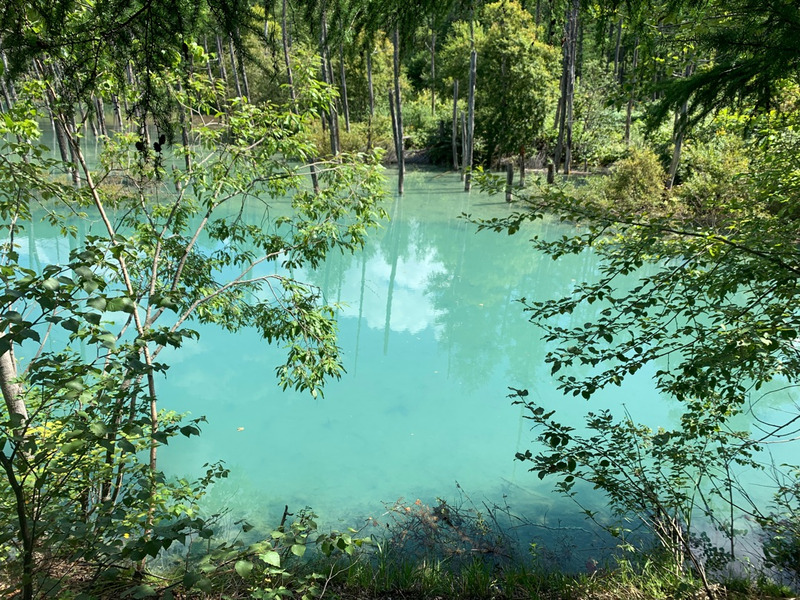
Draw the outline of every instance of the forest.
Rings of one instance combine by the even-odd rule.
[[[768,449],[798,439],[800,412],[793,392],[800,378],[800,252],[800,6],[793,0],[440,0],[95,0],[5,1],[0,6],[0,384],[0,590],[9,598],[417,598],[657,598],[792,597],[800,590],[800,466],[765,462]],[[497,390],[522,411],[535,439],[515,459],[612,539],[613,553],[576,573],[543,564],[538,548],[502,549],[502,518],[525,520],[496,506],[478,513],[448,503],[396,505],[384,536],[359,527],[328,530],[309,509],[288,506],[270,532],[236,520],[241,536],[225,536],[201,507],[205,492],[230,474],[223,462],[208,462],[198,480],[173,478],[160,467],[159,451],[173,439],[201,437],[205,418],[185,418],[161,396],[159,385],[175,356],[209,324],[231,332],[252,330],[285,353],[270,385],[324,401],[325,383],[347,376],[337,340],[336,306],[300,274],[315,270],[332,254],[357,252],[388,219],[387,199],[403,196],[407,168],[459,173],[462,193],[494,195],[506,203],[503,217],[460,216],[479,236],[515,235],[533,221],[564,223],[570,234],[530,239],[530,254],[560,260],[590,252],[599,259],[599,269],[557,298],[514,298],[530,321],[530,343],[547,343],[546,370],[564,395],[586,399],[585,428],[574,428],[526,387]],[[640,371],[651,372],[655,389],[681,407],[677,425],[651,428],[593,405],[595,396],[615,389]],[[32,265],[18,240],[43,221],[71,242],[67,261]],[[739,474],[754,471],[769,479],[770,502],[759,502]],[[777,419],[762,419],[757,405],[778,392],[787,398]],[[580,503],[586,485],[603,493],[609,512],[602,515]],[[573,318],[590,305],[597,309],[585,324]],[[254,205],[267,215],[256,224],[246,217]]]

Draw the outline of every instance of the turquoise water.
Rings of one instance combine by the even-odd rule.
[[[383,503],[402,498],[430,503],[457,494],[456,482],[474,499],[501,500],[503,496],[540,514],[572,512],[573,508],[513,458],[516,452],[528,448],[532,435],[520,409],[507,398],[508,386],[528,388],[540,403],[564,410],[565,420],[578,423],[587,406],[586,400],[562,397],[551,380],[538,328],[529,323],[517,298],[567,293],[574,280],[593,276],[596,267],[591,253],[557,262],[533,254],[527,240],[535,233],[554,236],[564,231],[556,224],[536,223],[514,236],[476,232],[476,227],[459,217],[464,212],[483,217],[502,216],[510,211],[503,198],[463,193],[457,174],[417,171],[408,177],[405,196],[386,205],[392,220],[372,235],[364,251],[352,256],[336,254],[315,272],[295,272],[297,278],[318,284],[328,301],[343,303],[338,319],[346,375],[326,386],[324,399],[278,389],[273,370],[283,360],[280,349],[270,347],[250,330],[233,335],[205,327],[199,339],[162,358],[172,365],[160,388],[162,405],[210,419],[199,439],[172,444],[160,452],[160,464],[174,474],[197,474],[204,463],[222,459],[231,470],[230,478],[214,486],[207,506],[251,519],[274,518],[287,503],[291,509],[309,505],[328,522],[356,520],[383,512]],[[646,372],[615,393],[615,403],[628,399],[645,409],[647,418],[666,425],[674,409],[653,391]],[[584,322],[589,314],[576,314],[572,318]]]
[[[204,464],[224,460],[231,475],[213,486],[203,504],[208,512],[228,511],[231,521],[242,518],[267,529],[275,526],[286,504],[292,511],[310,505],[324,526],[360,525],[368,517],[380,517],[397,498],[433,504],[437,497],[458,501],[465,491],[476,504],[508,503],[512,510],[545,527],[539,532],[564,541],[565,535],[591,555],[591,545],[606,543],[581,531],[586,525],[576,506],[552,491],[550,480],[541,481],[513,456],[530,447],[533,436],[521,410],[507,398],[508,386],[527,388],[539,404],[559,410],[562,422],[579,425],[585,412],[603,407],[624,411],[653,427],[673,425],[680,415],[680,406],[654,391],[651,373],[662,365],[642,370],[621,387],[596,395],[591,402],[562,395],[551,378],[538,328],[528,322],[517,297],[545,298],[569,294],[574,282],[595,277],[598,267],[591,252],[554,261],[533,253],[527,240],[534,235],[555,236],[566,232],[563,225],[546,221],[526,225],[516,236],[476,231],[476,227],[459,216],[465,212],[478,217],[504,216],[510,210],[503,198],[464,193],[457,174],[418,170],[407,175],[405,197],[389,199],[386,208],[392,219],[372,234],[365,249],[355,255],[334,255],[317,270],[293,272],[294,277],[318,285],[328,301],[343,304],[338,314],[339,338],[346,374],[326,386],[324,399],[279,389],[274,372],[284,355],[248,329],[233,335],[212,327],[199,327],[200,339],[158,357],[172,366],[159,383],[160,407],[209,418],[199,438],[175,440],[159,451],[160,467],[177,476],[199,476]],[[66,261],[72,242],[39,223],[28,228],[21,249],[34,266]],[[764,396],[761,416],[797,408],[789,391]],[[565,318],[563,325],[591,320],[596,307],[588,306]],[[774,448],[778,462],[793,461],[793,446]],[[587,506],[603,506],[604,500],[591,491],[582,499]],[[752,494],[758,496],[762,481],[753,478]],[[749,427],[749,416],[742,416],[740,426]],[[94,226],[84,222],[84,234]]]

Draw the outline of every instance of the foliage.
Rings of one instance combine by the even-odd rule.
[[[616,163],[612,169],[611,175],[601,186],[601,201],[609,205],[613,205],[621,213],[632,213],[638,210],[646,210],[652,213],[663,212],[664,196],[663,183],[666,177],[664,170],[654,152],[648,148],[642,148],[632,147],[627,157]]]
[[[144,135],[144,119],[136,133],[123,131],[105,139],[98,165],[89,165],[72,122],[75,103],[55,67],[21,90],[25,95],[1,120],[0,212],[7,227],[0,258],[0,355],[5,406],[0,427],[0,462],[4,472],[2,541],[16,547],[18,560],[8,566],[12,578],[21,581],[24,599],[59,584],[47,577],[52,560],[87,561],[100,571],[120,562],[143,571],[145,560],[196,534],[208,539],[212,531],[197,515],[197,502],[210,482],[228,472],[213,464],[198,482],[172,481],[157,469],[157,449],[176,435],[197,436],[202,419],[186,422],[159,406],[155,376],[169,367],[156,359],[165,346],[177,347],[197,334],[187,327],[189,322],[214,323],[231,330],[254,326],[268,342],[284,344],[288,360],[276,369],[280,385],[319,394],[324,380],[341,374],[332,307],[323,303],[319,290],[292,277],[299,268],[317,266],[330,250],[351,251],[362,246],[367,230],[381,218],[382,181],[375,154],[339,155],[335,161],[316,163],[319,185],[315,191],[306,183],[306,162],[317,155],[308,130],[332,99],[331,91],[310,77],[301,85],[303,110],[289,113],[267,103],[256,105],[241,97],[227,101],[224,115],[213,106],[218,91],[204,74],[193,73],[186,63],[205,58],[199,45],[183,42],[193,57],[170,54],[170,63],[147,75],[157,97],[168,97],[170,109],[159,116],[178,115],[176,126],[188,136],[189,122],[182,116],[194,111],[190,144],[169,148],[167,134],[156,131],[154,141]],[[75,240],[68,263],[36,266],[19,250],[19,238],[42,215]],[[47,109],[68,140],[76,186],[51,175],[62,168],[39,143],[37,121],[44,121]],[[105,232],[78,239],[77,222],[88,217],[102,223]],[[116,90],[114,57],[101,60],[95,77],[107,77]],[[65,52],[59,59],[72,66],[75,58]]]
[[[585,420],[586,435],[555,420],[555,411],[547,411],[528,398],[528,390],[513,390],[509,396],[526,409],[526,418],[533,421],[541,451],[534,455],[529,450],[517,454],[517,459],[531,464],[530,469],[542,479],[549,475],[557,476],[556,490],[579,504],[586,515],[620,540],[621,547],[632,551],[637,540],[650,548],[644,555],[661,559],[661,567],[682,572],[686,566],[704,581],[706,564],[711,560],[707,548],[703,556],[700,531],[694,525],[695,517],[703,517],[716,525],[732,540],[733,524],[720,522],[714,510],[720,500],[730,503],[732,491],[731,465],[759,466],[751,458],[759,447],[748,441],[746,432],[733,432],[717,426],[715,417],[707,418],[707,435],[696,436],[695,414],[687,413],[678,429],[653,431],[648,427],[636,423],[628,416],[617,420],[609,410],[587,413]],[[580,505],[575,484],[580,481],[586,482],[606,494],[614,521],[606,521],[608,516]],[[627,523],[634,519],[645,527],[645,535],[635,526],[629,529]]]
[[[553,413],[528,401],[526,390],[513,390],[539,430],[538,452],[522,451],[517,458],[531,462],[539,476],[556,475],[560,491],[572,496],[574,481],[585,480],[604,491],[619,514],[640,516],[668,548],[679,546],[697,574],[716,554],[706,541],[690,536],[691,519],[698,511],[718,524],[733,544],[732,509],[760,515],[728,470],[734,466],[756,467],[751,458],[758,444],[733,430],[732,419],[749,408],[754,393],[775,379],[793,386],[800,376],[800,363],[796,341],[799,324],[795,309],[798,273],[795,212],[798,198],[794,170],[785,166],[795,164],[799,146],[786,117],[758,120],[746,144],[722,135],[714,142],[689,142],[706,151],[675,192],[675,199],[664,199],[662,168],[652,152],[633,150],[597,191],[553,185],[522,196],[524,208],[508,217],[481,221],[478,228],[515,233],[522,222],[552,216],[577,225],[573,234],[556,239],[533,238],[533,248],[555,259],[591,249],[602,262],[594,280],[575,283],[569,296],[521,301],[551,346],[545,358],[564,393],[587,399],[648,367],[658,390],[682,403],[680,427],[656,432],[598,410],[588,414],[586,435],[556,421]],[[765,522],[775,525],[775,543],[765,551],[791,563],[791,512],[784,508]],[[763,423],[759,440],[782,441],[793,416],[782,423]],[[585,320],[585,306],[595,304],[595,317]],[[723,165],[736,165],[735,180]],[[692,198],[702,199],[706,206],[692,207]],[[486,182],[490,190],[503,184]]]
[[[749,170],[749,161],[741,138],[728,134],[721,128],[718,135],[708,142],[691,141],[687,144],[682,159],[684,166],[682,173],[683,180],[678,189],[677,199],[693,216],[698,225],[720,230],[727,224],[735,222],[743,212],[750,199],[746,189],[740,185],[740,181]]]
[[[779,576],[786,577],[787,575],[796,587],[800,576],[800,478],[800,470],[794,468],[786,474],[786,478],[779,482],[770,511],[760,516],[759,522],[764,532],[763,550],[766,565],[777,570]]]
[[[556,66],[558,58],[555,50],[537,39],[535,26],[530,15],[512,0],[502,0],[485,6],[481,14],[481,26],[475,27],[474,38],[478,57],[477,68],[475,134],[484,149],[483,162],[490,165],[495,158],[520,153],[520,148],[536,146],[537,136],[544,130],[547,114],[553,106],[557,90]],[[467,91],[470,39],[469,26],[465,23],[456,23],[450,36],[443,44],[440,54],[441,72],[444,80],[458,79],[462,95]]]
[[[695,26],[696,33],[691,41],[705,51],[712,60],[692,75],[665,86],[665,94],[653,113],[653,120],[663,119],[671,108],[678,109],[686,100],[690,101],[691,120],[695,123],[718,108],[735,106],[744,101],[751,102],[750,107],[759,112],[769,112],[779,101],[781,87],[788,82],[796,84],[800,54],[794,41],[800,26],[800,12],[796,4],[790,0],[736,0],[735,2],[711,3],[705,12],[700,13]],[[676,41],[683,42],[679,33]]]
[[[608,72],[604,70],[598,61],[587,61],[582,65],[581,76],[577,79],[574,103],[573,141],[575,162],[583,162],[587,165],[608,166],[623,158],[627,150],[620,133],[624,128],[624,114],[611,104],[617,86]]]

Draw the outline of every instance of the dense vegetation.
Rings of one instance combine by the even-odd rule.
[[[793,386],[800,377],[797,238],[800,209],[800,8],[791,0],[600,2],[574,0],[471,2],[311,0],[197,2],[152,0],[91,2],[7,0],[0,9],[0,215],[4,229],[0,254],[0,467],[0,557],[4,593],[17,597],[174,596],[179,593],[311,597],[331,592],[383,594],[399,587],[423,595],[663,596],[718,595],[740,556],[734,514],[746,516],[760,527],[753,571],[737,580],[746,593],[758,585],[776,594],[800,577],[800,490],[796,467],[775,465],[775,501],[759,507],[736,481],[735,469],[762,469],[760,447],[795,438],[798,414],[742,432],[733,425],[771,383]],[[331,250],[355,251],[383,214],[380,161],[397,161],[401,194],[406,154],[462,171],[467,191],[474,181],[513,200],[508,217],[477,223],[478,228],[514,234],[523,222],[549,216],[575,225],[574,234],[555,241],[533,239],[532,250],[557,258],[591,248],[603,261],[597,280],[578,283],[568,297],[521,299],[553,348],[546,360],[565,393],[587,398],[648,366],[657,365],[655,384],[682,405],[680,428],[654,430],[587,405],[587,433],[576,432],[523,389],[511,389],[539,434],[535,447],[516,457],[580,505],[579,480],[604,491],[616,520],[597,522],[619,540],[619,555],[578,579],[545,569],[537,552],[510,565],[503,534],[474,510],[446,504],[392,507],[397,528],[376,544],[354,532],[318,534],[312,513],[286,514],[271,536],[249,545],[219,539],[197,508],[205,489],[228,471],[214,463],[198,481],[169,480],[158,468],[158,448],[174,436],[198,436],[201,422],[183,420],[160,402],[155,375],[169,368],[158,355],[196,335],[191,323],[213,323],[234,331],[248,325],[287,349],[286,363],[277,367],[278,384],[320,395],[325,380],[341,376],[334,317],[315,287],[292,277],[300,266],[317,266]],[[20,260],[18,234],[42,217],[76,240],[68,262],[37,267]],[[175,547],[185,548],[180,570],[154,573],[150,560]],[[563,323],[586,304],[597,304],[600,316],[577,327]],[[498,166],[520,171],[519,187],[486,174]],[[78,237],[84,218],[102,222],[103,234]],[[53,130],[59,159],[40,144],[42,128]],[[103,140],[99,162],[87,159],[84,140]],[[297,564],[311,544],[320,550],[315,563]],[[721,533],[713,538],[695,525],[700,518]],[[200,249],[201,235],[218,242],[212,251]],[[635,286],[616,287],[621,276],[639,278]],[[590,375],[578,378],[571,367],[589,365]],[[259,227],[247,217],[258,209]]]

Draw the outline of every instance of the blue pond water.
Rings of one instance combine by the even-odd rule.
[[[203,327],[200,339],[162,358],[172,365],[160,389],[162,405],[209,419],[200,438],[172,444],[160,452],[161,465],[175,474],[197,474],[204,463],[223,459],[232,472],[228,479],[216,484],[206,501],[209,510],[227,509],[254,522],[273,523],[287,503],[292,509],[310,505],[327,523],[354,522],[383,513],[383,503],[402,498],[427,502],[459,495],[457,484],[475,500],[503,500],[541,522],[582,522],[573,505],[551,491],[551,482],[542,482],[514,458],[516,452],[530,447],[531,432],[519,406],[510,404],[508,386],[528,388],[537,401],[564,411],[564,421],[579,423],[587,401],[562,396],[551,379],[538,329],[530,323],[516,298],[565,294],[576,279],[591,277],[597,267],[591,253],[558,262],[533,254],[527,241],[534,234],[561,235],[560,224],[535,223],[514,236],[476,231],[476,227],[459,217],[464,212],[483,217],[507,215],[509,208],[502,198],[463,193],[457,174],[419,171],[407,177],[406,195],[388,202],[391,221],[372,234],[365,250],[353,256],[336,254],[315,272],[295,272],[295,277],[318,284],[328,300],[344,304],[338,317],[346,375],[328,384],[322,399],[277,388],[274,372],[283,355],[250,331],[233,334]],[[666,426],[679,412],[654,392],[647,372],[643,372],[623,387],[594,401],[621,406],[624,402],[635,415]],[[589,314],[572,316],[583,323]]]
[[[282,349],[270,346],[250,329],[232,335],[214,327],[197,327],[201,338],[158,357],[172,367],[159,382],[160,407],[209,418],[199,438],[174,441],[159,451],[160,466],[175,476],[200,476],[204,464],[223,460],[231,473],[212,487],[203,504],[208,513],[226,511],[231,521],[242,518],[268,530],[275,526],[286,504],[292,511],[310,505],[324,526],[360,525],[368,517],[382,518],[386,506],[399,498],[433,505],[437,497],[462,502],[465,492],[476,504],[501,502],[542,527],[536,534],[591,555],[609,542],[586,533],[578,508],[514,460],[515,453],[531,447],[532,434],[519,406],[512,406],[507,387],[527,388],[539,404],[559,410],[562,422],[578,425],[587,409],[610,408],[654,427],[674,424],[681,408],[652,389],[652,369],[644,369],[619,388],[598,394],[591,402],[562,395],[551,378],[540,333],[516,301],[520,297],[545,298],[568,294],[574,282],[593,278],[598,268],[591,252],[555,262],[530,250],[529,237],[562,235],[565,226],[545,220],[525,226],[516,236],[476,231],[476,227],[460,217],[463,212],[479,217],[503,216],[510,210],[503,198],[464,193],[457,174],[418,170],[407,175],[405,196],[387,201],[391,220],[372,233],[365,249],[354,255],[335,254],[316,271],[295,271],[294,277],[319,285],[328,301],[341,303],[339,333],[346,375],[326,385],[324,399],[279,389],[274,368],[284,361]],[[66,261],[71,242],[38,224],[21,242],[33,265]],[[790,392],[768,394],[759,405],[765,411],[793,410]],[[588,306],[565,319],[564,325],[589,321],[596,307]],[[587,507],[603,507],[604,500],[589,489],[581,497]],[[775,450],[778,461],[792,461],[792,446]],[[739,425],[750,427],[747,416]]]

